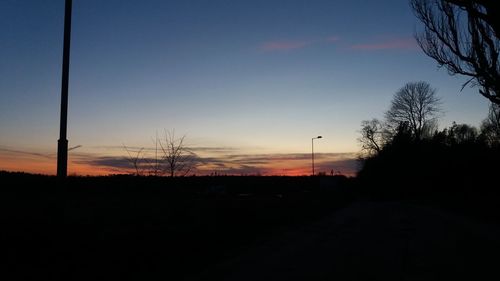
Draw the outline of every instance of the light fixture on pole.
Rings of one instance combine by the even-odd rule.
[[[315,175],[314,160],[314,139],[321,139],[322,137],[323,136],[319,136],[312,138],[312,173],[313,177]]]

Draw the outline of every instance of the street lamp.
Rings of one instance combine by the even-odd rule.
[[[61,178],[65,178],[67,174],[68,143],[67,136],[67,120],[68,98],[69,70],[70,47],[71,27],[72,0],[66,0],[65,3],[64,32],[63,55],[62,75],[61,98],[60,127],[60,136],[58,142],[57,165],[57,176]]]
[[[312,173],[313,177],[315,175],[314,162],[314,139],[321,139],[322,137],[323,136],[319,136],[312,138],[312,139],[311,143],[312,141]]]

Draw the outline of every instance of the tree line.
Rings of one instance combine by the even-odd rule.
[[[497,182],[498,164],[500,157],[500,105],[492,103],[486,117],[478,128],[470,125],[453,123],[443,129],[438,129],[438,121],[442,115],[441,102],[434,89],[427,82],[410,82],[396,92],[383,120],[375,119],[362,121],[359,139],[362,150],[360,157],[362,167],[358,174],[358,178],[364,187],[378,195],[415,198],[416,195],[432,198],[436,196],[451,196],[467,194],[496,197],[496,189],[492,188],[492,183]]]
[[[478,92],[491,102],[488,113],[478,128],[467,124],[454,123],[439,131],[437,122],[442,115],[441,102],[434,89],[427,82],[414,82],[408,83],[396,92],[388,110],[385,112],[383,120],[375,119],[362,121],[359,140],[362,150],[360,157],[363,163],[357,177],[368,186],[378,186],[381,192],[388,191],[391,195],[423,192],[428,195],[444,190],[447,197],[453,194],[470,194],[495,195],[496,190],[490,184],[497,182],[498,162],[500,155],[500,65],[498,60],[500,51],[500,25],[498,19],[500,14],[497,3],[487,0],[408,0],[415,15],[422,24],[422,28],[416,31],[415,38],[423,52],[451,75],[460,75],[468,78],[461,88],[467,86],[478,87]],[[477,202],[485,202],[484,198]]]
[[[371,157],[375,156],[382,151],[384,147],[394,142],[395,138],[404,135],[410,140],[417,142],[439,136],[446,136],[450,143],[461,143],[465,141],[469,141],[480,142],[489,147],[498,147],[500,144],[500,105],[492,103],[486,118],[481,122],[480,129],[467,124],[457,124],[454,122],[451,126],[440,131],[438,129],[438,119],[442,116],[441,100],[436,94],[436,90],[430,86],[427,82],[409,82],[396,92],[391,102],[390,107],[385,113],[385,120],[380,120],[376,118],[369,120],[365,120],[361,122],[360,136],[358,140],[361,145],[362,151],[361,158]]]

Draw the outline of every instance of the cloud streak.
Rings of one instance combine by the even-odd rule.
[[[89,155],[85,157],[80,157],[80,159],[74,160],[75,163],[80,164],[85,164],[94,166],[111,168],[122,169],[126,170],[129,169],[133,168],[130,161],[125,157],[105,156],[93,156]]]
[[[289,154],[244,154],[222,155],[215,157],[196,157],[192,160],[196,167],[192,172],[201,175],[220,174],[235,175],[280,175],[284,174],[293,175],[304,175],[310,173],[310,161],[311,157],[309,153],[291,153]],[[336,172],[339,171],[347,175],[354,175],[357,171],[357,163],[355,154],[351,153],[317,153],[315,157],[318,170],[328,173],[332,170]],[[74,161],[75,164],[92,166],[97,169],[101,169],[111,171],[121,171],[125,173],[131,172],[133,168],[130,161],[125,156],[99,156],[90,154],[86,156],[80,155]],[[155,159],[148,157],[142,158],[140,166],[146,169],[149,167],[147,163],[153,163]]]
[[[306,175],[310,174],[311,155],[307,153],[259,154],[239,154],[240,149],[227,147],[192,147],[197,154],[193,159],[195,167],[192,172],[201,175],[219,174],[230,175]],[[121,173],[134,173],[133,165],[126,155],[121,150],[121,154],[72,152],[69,160],[70,170],[80,175],[101,175]],[[5,162],[0,167],[4,169],[30,172],[55,173],[55,153],[42,153],[9,148],[0,146],[0,161]],[[328,174],[332,171],[339,171],[347,175],[353,175],[357,172],[356,155],[351,153],[316,153],[315,157],[317,170]],[[146,173],[155,162],[153,150],[148,149],[140,157],[139,165]],[[118,147],[105,147],[119,150],[124,149]],[[82,147],[78,145],[72,149]]]
[[[12,149],[3,147],[0,147],[0,153],[6,154],[19,155],[31,156],[47,158],[53,158],[57,155],[56,154],[52,153],[41,153],[25,150]]]
[[[119,151],[124,152],[125,148],[130,150],[132,152],[137,152],[140,150],[147,152],[153,152],[157,149],[152,146],[145,146],[141,147],[137,146],[129,146],[125,145],[119,146],[109,146],[96,146],[90,147],[95,150],[114,151]],[[216,147],[194,146],[186,146],[187,150],[198,153],[198,152],[207,153],[233,153],[239,150],[239,148],[231,147]],[[158,150],[162,150],[159,147]]]

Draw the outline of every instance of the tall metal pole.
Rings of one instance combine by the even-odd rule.
[[[313,177],[315,175],[314,158],[314,139],[321,139],[322,137],[323,136],[319,136],[312,138],[311,142],[312,146],[312,173]]]
[[[65,178],[67,174],[68,147],[67,132],[67,120],[68,98],[69,72],[70,48],[71,26],[72,4],[72,0],[66,0],[65,3],[64,30],[63,57],[62,74],[61,97],[60,126],[60,136],[58,142],[57,174],[58,178]]]
[[[315,138],[312,138],[312,173],[313,177],[315,175],[314,164],[314,142],[313,142]]]

